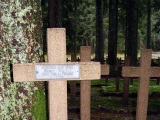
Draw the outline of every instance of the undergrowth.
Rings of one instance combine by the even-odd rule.
[[[32,107],[31,110],[32,115],[35,117],[35,120],[47,120],[47,110],[48,112],[47,108],[46,99],[44,90],[41,88],[35,92],[33,96],[34,96],[33,101],[34,102]]]

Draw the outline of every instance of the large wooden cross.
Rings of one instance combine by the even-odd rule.
[[[100,79],[100,75],[101,71],[100,67],[100,63],[96,62],[90,62],[70,63],[66,63],[66,33],[65,29],[61,28],[51,28],[47,30],[47,31],[48,59],[48,63],[34,63],[18,64],[14,64],[13,67],[13,72],[14,80],[15,82],[30,81],[49,81],[48,89],[49,108],[49,119],[52,120],[67,120],[67,80],[87,80]]]
[[[136,116],[136,120],[146,120],[147,118],[148,101],[149,91],[149,83],[150,77],[160,77],[160,67],[151,67],[151,60],[152,50],[148,49],[143,49],[141,52],[140,67],[131,67],[127,66],[123,67],[122,72],[122,76],[125,77],[138,77],[140,78],[139,81],[138,91],[137,104]]]

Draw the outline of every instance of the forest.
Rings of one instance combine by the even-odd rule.
[[[131,56],[132,64],[134,65],[137,58],[138,51],[142,48],[150,48],[154,51],[160,51],[159,42],[160,42],[159,35],[160,28],[159,27],[160,23],[159,18],[159,11],[160,13],[159,7],[160,1],[156,0],[138,0],[140,1],[132,0],[94,0],[96,1],[90,0],[72,0],[72,2],[67,0],[62,0],[61,2],[59,1],[55,4],[60,4],[53,7],[51,2],[50,4],[46,1],[42,4],[43,12],[44,16],[43,17],[44,21],[51,21],[55,21],[55,23],[48,23],[44,22],[44,31],[48,26],[53,27],[62,27],[66,28],[67,32],[67,49],[69,53],[77,53],[80,45],[92,45],[92,53],[95,53],[96,60],[103,62],[105,53],[108,54],[109,65],[110,64],[114,65],[117,57],[117,53],[123,53],[127,56]],[[55,11],[53,15],[51,11]],[[55,13],[56,17],[53,17]]]

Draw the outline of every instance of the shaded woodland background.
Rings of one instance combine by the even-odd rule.
[[[132,0],[94,0],[96,1],[90,0],[71,0],[73,1],[65,0],[49,0],[51,1],[44,0],[42,4],[43,12],[44,26],[44,30],[48,27],[65,27],[67,31],[67,47],[68,53],[74,53],[74,54],[78,52],[79,46],[84,45],[92,45],[92,52],[95,53],[96,60],[102,63],[104,62],[104,53],[108,54],[109,64],[114,65],[117,57],[117,53],[123,53],[127,56],[130,56],[132,61],[131,62],[134,66],[137,60],[137,55],[141,47],[142,48],[150,48],[156,51],[160,50],[159,43],[160,42],[159,35],[159,31],[160,31],[159,27],[160,23],[159,18],[159,9],[160,1],[156,0],[138,0],[140,1]],[[50,21],[48,25],[47,23],[48,19]],[[49,10],[49,17],[48,15]]]

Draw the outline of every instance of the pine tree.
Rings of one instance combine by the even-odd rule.
[[[62,27],[61,16],[61,0],[49,0],[49,4],[48,2],[49,8],[49,27],[52,28],[58,28]]]
[[[131,58],[131,65],[136,65],[137,61],[138,47],[138,4],[136,3],[139,3],[135,0],[127,0],[127,15],[126,15],[127,17],[126,24],[127,22],[126,27],[127,32],[126,37],[126,46],[127,44],[126,49],[127,49],[126,52],[127,56],[130,56]]]
[[[96,53],[95,51],[96,55],[96,61],[98,61],[102,63],[104,63],[104,37],[103,22],[103,0],[96,0]]]
[[[110,0],[109,3],[109,31],[108,46],[108,61],[110,65],[114,65],[116,64],[117,54],[117,44],[118,28],[118,0]]]

